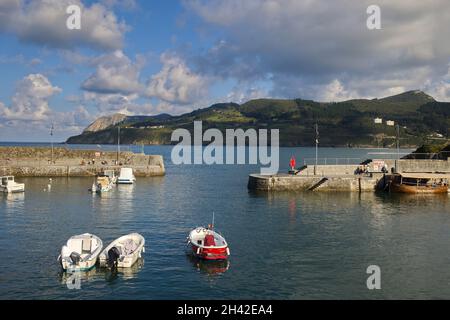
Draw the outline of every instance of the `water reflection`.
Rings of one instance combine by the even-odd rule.
[[[106,268],[101,268],[97,266],[89,271],[72,272],[66,272],[62,270],[58,273],[60,284],[67,286],[68,289],[80,289],[84,283],[99,280],[104,280],[109,283],[112,283],[118,279],[129,280],[137,277],[138,273],[143,268],[144,264],[144,258],[139,258],[133,266],[129,268],[117,268],[113,270]]]
[[[137,277],[137,276],[140,271],[144,266],[144,260],[143,258],[139,258],[133,266],[129,268],[117,268],[112,270],[108,268],[104,268],[102,269],[105,273],[105,279],[110,282],[114,281],[120,277],[125,280],[129,280]]]
[[[118,184],[116,189],[117,197],[120,200],[116,203],[118,211],[121,213],[122,217],[129,216],[130,219],[134,214],[134,201],[136,189],[136,185],[134,184],[126,185],[122,185]]]
[[[386,193],[383,195],[377,195],[386,202],[388,201],[394,205],[399,205],[407,207],[412,206],[427,207],[431,205],[435,206],[437,205],[448,205],[450,200],[448,194],[406,194],[390,193]]]
[[[117,184],[117,189],[120,193],[121,194],[121,198],[130,199],[132,199],[134,195],[135,189],[136,188],[135,184],[119,184],[118,186]]]
[[[5,199],[5,204],[7,208],[11,209],[23,207],[24,202],[25,198],[25,193],[23,192],[21,193],[7,193],[3,195],[4,201]]]
[[[96,268],[86,271],[72,272],[68,272],[61,270],[58,274],[59,278],[59,282],[63,285],[67,286],[68,289],[81,289],[83,282],[88,282],[102,278],[103,273]]]
[[[229,260],[209,261],[205,261],[207,260],[200,259],[191,254],[187,254],[186,256],[188,261],[191,263],[194,268],[195,269],[200,272],[208,275],[211,276],[219,275],[224,273],[229,269],[230,265],[230,264]]]

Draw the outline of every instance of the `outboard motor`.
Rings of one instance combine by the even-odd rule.
[[[120,256],[120,252],[118,248],[116,247],[112,247],[108,252],[108,266],[111,268],[117,267],[117,262]]]
[[[81,259],[81,257],[77,252],[73,252],[70,254],[70,258],[73,264],[78,265]]]

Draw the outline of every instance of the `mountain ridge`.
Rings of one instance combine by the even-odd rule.
[[[178,115],[161,114],[152,116],[126,116],[119,122],[112,123],[112,120],[98,119],[88,126],[80,135],[68,138],[67,143],[115,143],[117,139],[116,126],[121,125],[121,142],[132,144],[171,144],[170,138],[172,130],[179,128],[193,129],[193,121],[202,120],[204,129],[217,128],[223,131],[228,128],[280,129],[280,146],[294,146],[313,145],[314,138],[313,124],[318,123],[321,133],[321,145],[326,146],[394,146],[396,139],[395,127],[387,124],[387,119],[401,126],[402,144],[406,146],[420,146],[428,139],[444,139],[450,135],[450,103],[437,101],[431,96],[420,90],[413,90],[399,94],[378,99],[355,99],[339,102],[320,102],[302,99],[254,99],[241,104],[231,102],[217,103],[205,108],[200,108],[184,114]],[[382,124],[375,124],[374,118],[382,118]],[[98,121],[103,125],[94,125]]]

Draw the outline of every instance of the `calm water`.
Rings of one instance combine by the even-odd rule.
[[[163,154],[166,162],[167,176],[158,178],[139,178],[135,186],[119,186],[107,195],[93,196],[87,191],[93,178],[54,178],[51,189],[47,190],[48,178],[17,179],[26,183],[26,194],[12,196],[0,195],[0,298],[25,299],[231,299],[392,298],[450,298],[450,196],[398,196],[369,193],[249,193],[246,187],[248,174],[257,171],[258,166],[175,166],[170,163],[170,147],[146,147],[145,153]],[[134,231],[144,234],[147,245],[143,260],[130,271],[114,273],[98,269],[82,275],[81,290],[67,289],[67,275],[61,272],[56,261],[60,248],[71,235],[87,232],[93,233],[102,238],[105,245],[116,237]],[[216,226],[228,240],[231,250],[229,265],[201,263],[186,255],[185,239],[190,229],[210,222],[214,210]],[[382,290],[370,292],[366,287],[366,268],[373,264],[380,266],[382,274]],[[320,149],[321,156],[367,158],[368,149]],[[287,167],[289,157],[294,153],[298,160],[314,157],[314,148],[286,148],[281,150],[283,171]]]

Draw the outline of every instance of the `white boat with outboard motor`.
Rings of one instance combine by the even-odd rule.
[[[101,253],[99,257],[99,263],[101,267],[111,267],[128,268],[132,267],[137,260],[142,257],[142,253],[145,252],[145,240],[143,236],[138,233],[130,233],[132,234],[125,235],[116,239],[104,249]]]
[[[113,187],[114,183],[112,179],[108,176],[104,175],[99,175],[93,183],[91,188],[90,190],[94,193],[101,193],[110,191]]]
[[[103,246],[102,240],[95,235],[88,233],[83,233],[85,234],[76,235],[69,238],[66,244],[62,247],[60,256],[57,258],[64,270],[69,272],[86,271],[94,268],[98,257],[102,250]]]
[[[15,193],[24,192],[25,190],[25,184],[23,183],[19,183],[15,182],[14,177],[15,176],[3,176],[1,177],[0,178],[0,191],[6,193]]]
[[[213,222],[206,228],[202,227],[198,227],[191,231],[188,236],[187,240],[187,244],[191,246],[193,255],[201,259],[208,260],[225,260],[229,258],[230,252],[227,241],[225,239],[222,235],[214,230],[214,212],[213,214]]]

